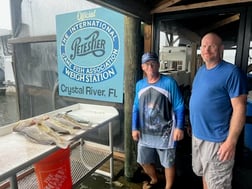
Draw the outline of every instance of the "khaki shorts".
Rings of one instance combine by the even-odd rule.
[[[205,141],[195,138],[197,137],[192,137],[192,164],[193,170],[197,176],[204,176],[205,179],[208,187],[208,189],[231,189],[232,187],[232,172],[234,164],[234,159],[233,159],[229,161],[223,161],[225,162],[219,161],[219,159],[217,153],[221,144],[222,143],[217,143]]]

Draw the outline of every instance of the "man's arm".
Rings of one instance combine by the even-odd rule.
[[[241,95],[237,97],[231,99],[231,102],[233,110],[232,116],[230,121],[230,125],[228,137],[227,138],[221,146],[218,152],[220,160],[224,161],[233,158],[235,154],[236,145],[238,141],[240,135],[244,126],[246,118],[246,111],[247,95]]]

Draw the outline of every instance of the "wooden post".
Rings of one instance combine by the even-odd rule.
[[[152,25],[150,25],[144,24],[144,52],[148,52],[152,51],[152,44],[153,46],[152,41]]]
[[[190,86],[192,86],[192,82],[197,71],[198,67],[197,68],[198,64],[197,49],[197,45],[196,43],[192,43],[191,47],[192,51],[191,63],[190,68],[191,75],[190,76]]]
[[[124,33],[125,41],[124,39],[125,56],[124,83],[124,87],[125,85],[124,92],[124,140],[125,162],[125,168],[124,172],[125,176],[128,180],[132,179],[137,168],[136,155],[136,143],[133,141],[131,132],[132,114],[132,107],[135,94],[135,86],[138,79],[142,73],[140,69],[141,63],[142,48],[141,39],[141,23],[138,19],[130,17],[125,16],[125,35]]]

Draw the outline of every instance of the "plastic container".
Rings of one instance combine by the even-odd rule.
[[[245,147],[246,147],[250,150],[252,151],[252,124],[245,124],[244,133],[244,141]],[[248,96],[247,107],[247,111],[246,115],[248,116],[252,116],[252,98],[251,100]]]
[[[39,189],[71,189],[72,187],[71,167],[70,164],[70,149],[68,148],[66,149],[60,149],[55,152],[47,157],[34,164],[35,173],[38,181]]]

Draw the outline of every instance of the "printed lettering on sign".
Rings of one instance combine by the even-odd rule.
[[[63,96],[67,96],[99,100],[105,101],[122,102],[123,94],[124,51],[123,43],[124,33],[124,18],[121,14],[102,8],[83,11],[56,16],[57,34],[58,69],[59,79],[59,94]],[[112,85],[114,89],[110,89]]]

